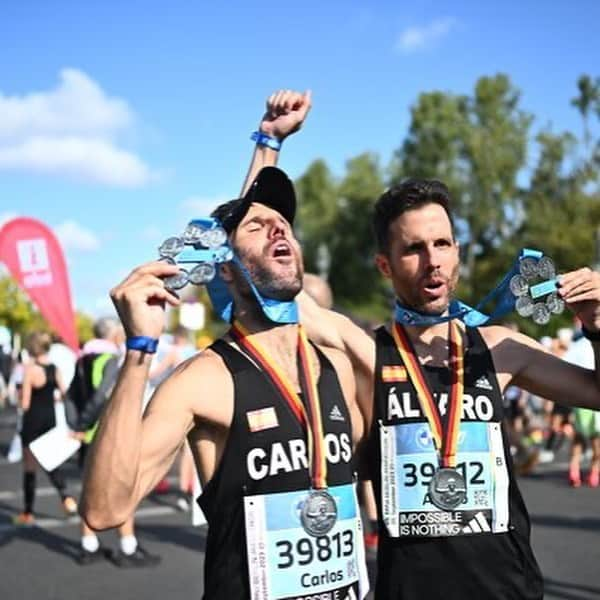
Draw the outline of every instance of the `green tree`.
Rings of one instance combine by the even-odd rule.
[[[490,274],[502,272],[506,264],[506,255],[515,251],[505,243],[514,232],[515,216],[518,210],[517,176],[525,164],[528,133],[532,117],[519,107],[520,94],[506,75],[500,74],[493,77],[482,77],[477,82],[472,96],[457,96],[437,91],[421,95],[412,110],[412,119],[408,138],[396,153],[392,166],[392,180],[396,181],[409,176],[437,178],[445,182],[452,192],[458,233],[464,258],[462,295],[469,300],[480,298],[490,288]]]
[[[0,277],[0,324],[7,326],[14,333],[25,335],[34,330],[48,330],[48,327],[43,319],[37,310],[24,293],[20,289],[15,281],[9,276]]]
[[[322,264],[323,254],[329,246],[331,229],[335,226],[338,211],[337,202],[337,185],[334,178],[325,162],[320,159],[310,164],[306,171],[295,183],[296,190],[299,198],[298,223],[299,236],[302,243],[306,271],[327,275],[326,265]]]
[[[375,243],[372,222],[373,206],[375,201],[384,189],[383,177],[378,159],[374,154],[364,153],[348,161],[346,165],[346,173],[339,186],[337,204],[338,210],[335,224],[331,229],[328,247],[330,252],[331,264],[329,280],[338,304],[359,312],[361,305],[369,305],[371,309],[384,303],[382,281],[374,265]]]
[[[585,151],[589,150],[591,139],[591,133],[589,125],[589,117],[591,110],[595,108],[597,112],[600,111],[600,80],[592,81],[591,77],[587,75],[581,75],[577,82],[579,95],[571,100],[571,104],[579,110],[583,121],[583,136]]]

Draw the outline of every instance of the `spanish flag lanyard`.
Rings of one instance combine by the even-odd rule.
[[[301,521],[304,528],[310,535],[320,536],[325,534],[334,526],[337,519],[337,507],[335,501],[327,490],[327,466],[320,400],[318,391],[316,374],[310,359],[308,339],[302,326],[298,324],[297,361],[300,386],[306,401],[305,405],[296,392],[289,378],[261,344],[257,342],[245,327],[238,321],[234,321],[229,332],[233,339],[260,367],[265,375],[274,385],[306,432],[311,480],[311,490],[301,509]]]
[[[449,323],[449,367],[451,375],[451,381],[447,419],[444,427],[440,413],[417,356],[403,326],[395,321],[392,329],[394,340],[412,384],[416,391],[420,406],[429,424],[438,458],[439,466],[429,484],[429,492],[432,503],[439,508],[446,511],[452,510],[459,506],[466,498],[466,482],[461,473],[456,469],[458,441],[463,402],[464,380],[464,354],[461,333],[456,321],[452,320]]]

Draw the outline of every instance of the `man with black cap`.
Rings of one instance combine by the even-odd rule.
[[[184,363],[157,389],[142,419],[140,413],[152,352],[164,325],[164,305],[178,306],[180,300],[164,286],[164,279],[177,273],[179,267],[159,261],[146,264],[136,269],[110,293],[127,333],[127,356],[108,406],[101,420],[90,458],[82,502],[82,513],[88,523],[100,529],[119,525],[163,476],[186,436],[190,444],[204,489],[199,501],[209,524],[205,563],[205,598],[235,600],[258,598],[265,600],[323,598],[358,599],[367,593],[359,513],[356,501],[352,455],[353,446],[362,435],[362,419],[355,402],[354,379],[349,361],[341,351],[322,350],[309,343],[298,321],[294,299],[302,287],[303,264],[301,251],[292,229],[296,206],[293,185],[284,173],[273,167],[261,170],[243,197],[218,207],[213,214],[226,231],[235,259],[221,266],[218,279],[208,291],[227,295],[231,330],[207,350]],[[290,92],[279,96],[289,109],[272,106],[289,121],[279,132],[279,140],[293,130],[297,96]],[[297,110],[296,121],[302,121],[307,110]]]

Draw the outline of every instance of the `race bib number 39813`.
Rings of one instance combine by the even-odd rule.
[[[248,496],[244,498],[245,521],[251,600],[306,600],[316,598],[320,600],[360,600],[368,591],[361,525],[354,484],[331,487],[327,490],[336,502],[338,518],[332,529],[325,535],[316,537],[308,534],[302,527],[300,516],[303,504],[308,496],[308,491]]]

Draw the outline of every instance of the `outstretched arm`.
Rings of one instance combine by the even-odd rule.
[[[266,103],[266,111],[259,124],[259,131],[281,142],[300,129],[311,107],[311,92],[307,91],[303,93],[287,90],[280,90],[271,94]],[[267,166],[275,166],[278,161],[278,151],[264,145],[257,144],[255,148],[247,174],[242,187],[241,196],[245,194],[261,169]]]

